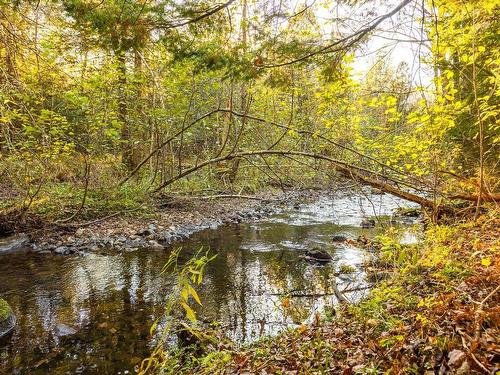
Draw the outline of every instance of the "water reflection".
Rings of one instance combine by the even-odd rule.
[[[266,334],[273,334],[287,327],[313,320],[316,312],[324,311],[337,303],[336,291],[351,290],[344,295],[351,300],[358,300],[365,292],[365,275],[361,266],[367,252],[350,246],[334,244],[331,240],[333,234],[342,233],[355,239],[358,235],[374,236],[381,228],[363,229],[359,226],[363,216],[377,214],[381,224],[388,225],[391,212],[403,202],[385,195],[331,198],[325,197],[296,209],[285,210],[271,217],[251,223],[224,227],[199,233],[183,243],[182,259],[188,259],[201,245],[218,251],[218,257],[209,265],[200,295],[204,305],[197,310],[201,321],[220,321],[228,337],[245,343]],[[130,371],[146,355],[154,340],[149,334],[149,327],[156,318],[162,315],[164,303],[171,293],[174,280],[172,275],[159,274],[168,257],[169,251],[140,250],[135,252],[109,255],[89,254],[82,257],[59,257],[19,254],[0,257],[0,294],[10,301],[18,317],[18,327],[8,345],[0,348],[0,373],[60,374],[69,373],[90,373],[100,374]],[[306,262],[302,257],[303,250],[313,246],[319,246],[331,252],[334,260],[329,266],[320,267]],[[348,265],[354,268],[353,274],[339,275],[340,265]],[[64,329],[68,326],[77,329],[77,334],[65,336]],[[289,295],[289,308],[282,309],[282,299]],[[413,237],[407,234],[404,241],[411,241]]]

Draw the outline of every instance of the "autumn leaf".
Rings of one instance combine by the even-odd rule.
[[[482,258],[481,260],[481,264],[486,267],[489,267],[491,264],[491,260],[488,256],[488,258]]]

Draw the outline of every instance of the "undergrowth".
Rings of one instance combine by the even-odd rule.
[[[400,245],[391,231],[380,239],[377,261],[370,264],[371,272],[390,270],[392,276],[376,285],[367,298],[355,305],[340,305],[331,318],[317,316],[314,324],[301,326],[271,338],[265,338],[251,345],[240,347],[234,344],[206,352],[202,356],[198,353],[185,356],[177,373],[216,374],[249,373],[284,374],[319,374],[328,373],[351,374],[430,374],[447,372],[461,374],[498,373],[500,300],[499,295],[500,282],[499,235],[500,221],[498,211],[493,211],[474,222],[430,226],[422,243],[417,246]]]

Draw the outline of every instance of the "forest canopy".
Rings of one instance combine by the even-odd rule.
[[[24,216],[25,212],[49,213],[62,219],[145,204],[153,192],[191,192],[203,190],[253,192],[265,187],[318,186],[341,177],[367,184],[434,209],[462,199],[476,205],[498,199],[499,87],[498,6],[495,1],[316,1],[208,1],[65,0],[59,1],[1,1],[0,88],[0,171],[4,209]]]

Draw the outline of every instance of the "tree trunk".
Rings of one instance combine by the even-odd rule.
[[[124,51],[120,50],[116,52],[116,56],[118,64],[118,88],[119,92],[118,99],[118,119],[122,125],[121,136],[121,151],[122,161],[128,169],[133,169],[133,153],[131,141],[131,134],[130,125],[128,121],[128,114],[126,88],[127,84],[126,69],[126,56]]]

